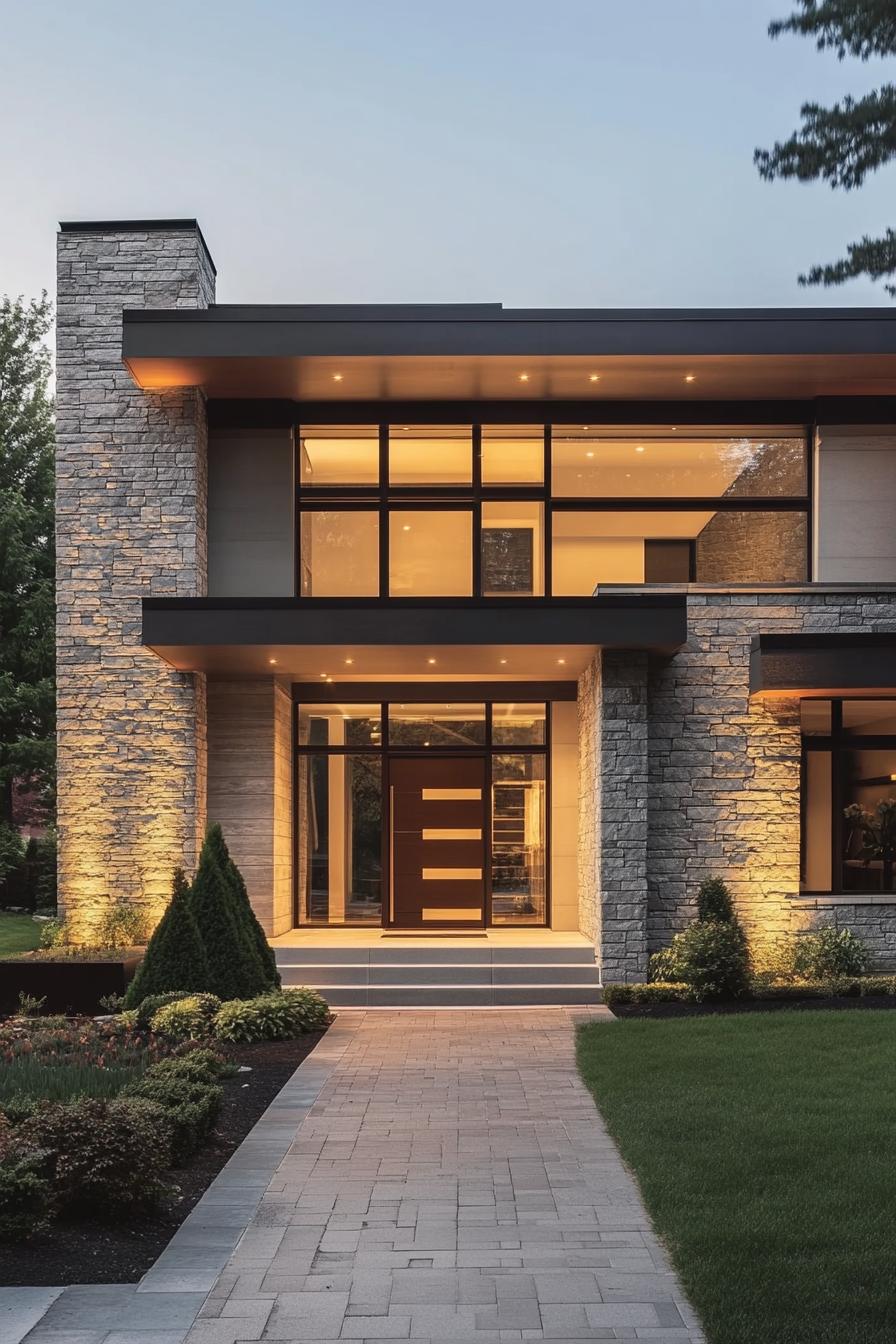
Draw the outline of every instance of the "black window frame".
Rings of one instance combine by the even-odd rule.
[[[377,511],[379,518],[379,575],[378,598],[357,600],[399,602],[421,600],[425,594],[397,598],[389,594],[389,522],[393,508],[466,509],[473,512],[471,572],[472,592],[467,600],[488,603],[497,600],[482,593],[482,506],[484,502],[539,502],[542,506],[543,595],[505,594],[507,600],[529,603],[552,599],[553,517],[555,513],[688,512],[711,510],[715,513],[771,512],[800,513],[806,517],[806,552],[805,579],[793,582],[813,582],[813,472],[812,429],[808,425],[719,424],[719,435],[755,437],[773,429],[775,437],[803,438],[806,492],[795,496],[703,496],[671,497],[553,496],[552,491],[552,429],[578,421],[561,403],[543,424],[544,478],[540,485],[484,485],[482,481],[482,430],[489,427],[515,428],[515,421],[470,415],[471,407],[460,404],[456,418],[441,414],[431,422],[417,415],[379,421],[379,482],[377,486],[302,486],[300,482],[300,422],[293,426],[295,465],[295,595],[305,601],[315,600],[301,594],[301,513],[333,509]],[[389,485],[389,427],[402,423],[470,427],[472,443],[472,479],[470,485]],[[305,422],[310,426],[347,424],[345,405],[337,403],[331,416],[317,415]],[[591,419],[595,433],[632,430],[630,425]],[[689,425],[684,417],[677,420],[678,427],[707,430],[707,425]],[[521,430],[530,429],[540,422],[533,420],[516,425]],[[688,582],[694,582],[695,561],[692,555]],[[665,425],[651,425],[651,433],[663,433]]]
[[[859,734],[843,729],[843,705],[849,703],[892,701],[896,707],[896,697],[883,694],[870,696],[813,697],[813,702],[830,705],[830,732],[819,734],[801,734],[800,771],[800,897],[839,896],[852,898],[865,896],[890,897],[896,903],[896,889],[888,891],[882,886],[866,889],[846,887],[843,881],[844,842],[847,826],[844,811],[847,784],[844,759],[847,751],[863,750],[892,750],[896,758],[896,734]],[[803,887],[807,855],[806,843],[808,796],[807,756],[811,752],[829,753],[831,765],[831,881],[829,890]]]

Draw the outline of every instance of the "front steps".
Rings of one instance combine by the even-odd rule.
[[[335,1008],[446,1008],[593,1005],[602,1001],[600,978],[592,947],[586,944],[551,946],[548,934],[544,945],[499,945],[481,941],[408,945],[397,939],[343,946],[275,945],[277,962],[284,986],[306,985],[314,988]]]

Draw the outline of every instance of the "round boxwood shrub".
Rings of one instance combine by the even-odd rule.
[[[209,1035],[212,1021],[221,1005],[221,1000],[214,994],[202,993],[183,997],[160,1007],[151,1019],[150,1026],[154,1033],[174,1040],[199,1039]]]
[[[177,869],[174,874],[172,897],[162,918],[151,937],[142,961],[127,991],[125,1001],[128,1008],[138,1007],[148,997],[173,992],[203,991],[209,987],[209,970],[206,954],[192,910],[188,885],[182,870]]]
[[[313,990],[301,987],[288,989],[259,996],[249,1000],[225,1002],[216,1015],[213,1026],[215,1036],[224,1041],[250,1043],[265,1040],[292,1039],[304,1033],[321,1029],[329,1022],[329,1010],[325,1001]]]
[[[163,1110],[171,1135],[170,1148],[172,1161],[176,1164],[182,1163],[197,1149],[210,1132],[219,1113],[224,1091],[218,1083],[190,1075],[189,1066],[185,1069],[180,1061],[166,1060],[150,1067],[142,1076],[125,1089],[125,1095],[148,1102]]]
[[[870,958],[866,945],[848,929],[838,929],[831,925],[827,925],[815,932],[803,935],[796,940],[793,955],[793,973],[807,979],[824,979],[841,976],[855,976],[863,974],[867,970]]]
[[[142,1028],[148,1028],[159,1009],[169,1004],[191,996],[190,991],[182,990],[150,995],[146,996],[140,1003],[134,1013],[134,1020],[136,1025]]]
[[[167,1192],[161,1177],[170,1160],[172,1127],[164,1108],[140,1097],[121,1096],[112,1100],[92,1099],[43,1106],[19,1127],[21,1143],[45,1154],[45,1171],[61,1207],[114,1217],[158,1203]]]

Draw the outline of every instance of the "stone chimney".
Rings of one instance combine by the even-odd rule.
[[[141,645],[141,599],[150,596],[202,596],[206,590],[206,421],[204,399],[199,389],[145,392],[136,386],[120,359],[123,308],[205,308],[214,302],[215,269],[196,220],[61,224],[57,252],[57,605],[59,901],[77,937],[92,941],[105,911],[118,902],[139,906],[157,918],[169,896],[174,867],[193,868],[205,821],[205,678],[177,672]]]

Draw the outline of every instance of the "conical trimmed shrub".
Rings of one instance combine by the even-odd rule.
[[[719,878],[705,879],[698,890],[697,901],[698,919],[704,921],[732,922],[736,920],[731,894],[725,882]]]
[[[267,990],[270,983],[265,969],[243,923],[236,918],[231,882],[225,876],[207,839],[202,848],[198,869],[190,890],[190,904],[206,954],[209,974],[206,988],[224,1000],[236,998],[250,998]]]
[[[220,824],[215,822],[207,829],[205,845],[209,848],[231,888],[235,918],[244,928],[255,949],[272,987],[280,988],[280,976],[277,968],[275,955],[267,940],[265,933],[252,907],[244,880],[227,847]]]
[[[204,947],[192,912],[188,884],[182,869],[177,869],[174,875],[172,898],[149,942],[145,955],[127,991],[126,1002],[128,1007],[137,1007],[147,996],[174,991],[203,991],[208,988],[209,968]]]

